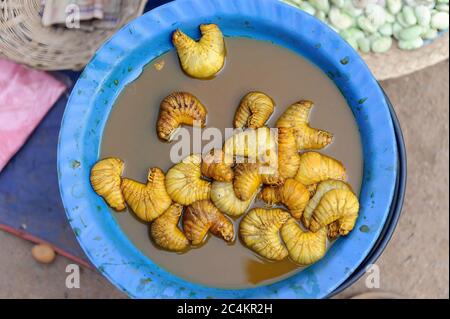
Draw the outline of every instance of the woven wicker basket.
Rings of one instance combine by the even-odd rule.
[[[97,30],[90,32],[60,27],[44,27],[41,22],[40,12],[42,0],[0,0],[0,54],[12,60],[43,70],[51,70],[70,69],[79,70],[87,64],[100,45],[125,24],[142,13],[145,6],[146,0],[123,0],[120,19],[116,29],[104,30]]]

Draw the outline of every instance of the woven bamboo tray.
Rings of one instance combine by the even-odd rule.
[[[73,69],[78,70],[86,65],[100,45],[125,24],[142,13],[147,0],[123,0],[122,4],[120,21],[115,29],[103,30],[97,30],[90,32],[60,27],[44,27],[41,22],[40,12],[42,0],[0,0],[0,55],[17,62],[25,64],[38,69],[47,70]]]

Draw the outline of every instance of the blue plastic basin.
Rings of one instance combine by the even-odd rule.
[[[179,0],[157,8],[132,22],[121,30],[98,51],[78,81],[69,100],[63,119],[58,149],[58,172],[61,196],[71,225],[84,251],[98,270],[120,289],[133,297],[145,298],[322,298],[330,294],[351,277],[373,251],[386,225],[398,187],[400,159],[394,126],[387,101],[380,87],[358,54],[332,30],[311,16],[275,0]],[[275,284],[248,289],[225,289],[211,288],[188,282],[160,268],[134,246],[120,228],[104,202],[93,191],[89,182],[89,170],[98,159],[103,130],[115,101],[123,88],[138,77],[145,65],[172,48],[170,37],[175,28],[180,27],[192,36],[198,37],[198,25],[203,23],[217,23],[226,36],[248,37],[271,42],[294,51],[316,65],[331,78],[345,97],[359,127],[363,146],[364,160],[364,176],[360,197],[361,207],[360,216],[354,231],[347,237],[339,239],[322,260],[303,271]]]

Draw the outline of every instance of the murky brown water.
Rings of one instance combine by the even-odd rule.
[[[139,78],[125,89],[119,98],[110,116],[102,140],[101,158],[113,156],[123,159],[126,164],[124,176],[145,182],[148,168],[157,166],[167,171],[172,165],[168,156],[172,145],[161,142],[156,135],[156,123],[161,100],[174,91],[187,91],[198,97],[208,109],[207,126],[221,128],[232,127],[232,120],[239,101],[248,91],[257,90],[269,95],[277,102],[276,111],[268,124],[272,126],[280,114],[291,104],[301,99],[311,99],[316,105],[311,118],[311,125],[335,133],[335,142],[323,152],[336,158],[346,164],[350,183],[359,194],[362,175],[362,154],[359,133],[351,111],[343,97],[328,77],[317,68],[295,53],[271,44],[248,39],[231,38],[226,40],[228,52],[226,67],[217,78],[207,81],[196,80],[188,77],[181,71],[175,52],[167,53],[150,64]],[[210,235],[205,245],[181,255],[161,250],[154,246],[149,237],[148,226],[138,221],[131,213],[113,213],[123,230],[134,244],[146,255],[159,265],[176,275],[190,281],[206,285],[227,288],[249,287],[280,280],[302,269],[290,261],[270,262],[263,260],[246,248],[238,241],[232,246]],[[153,64],[163,60],[166,65],[158,72]]]

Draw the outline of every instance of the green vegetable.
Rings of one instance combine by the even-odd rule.
[[[398,40],[398,48],[405,50],[411,50],[419,48],[424,44],[424,40],[431,40],[436,38],[440,31],[449,30],[449,0],[280,0],[304,11],[326,23],[337,32],[354,48],[366,53],[372,52],[381,53],[385,52],[393,46],[393,38]]]
[[[432,28],[439,30],[445,30],[449,28],[449,14],[446,12],[439,12],[435,14],[434,14],[431,19],[431,24]]]
[[[400,49],[405,50],[412,50],[417,49],[423,46],[424,42],[422,38],[419,37],[414,39],[406,41],[400,40],[398,43]]]
[[[391,48],[392,44],[392,38],[390,37],[380,37],[372,42],[371,48],[373,52],[378,53],[382,53],[386,52]]]
[[[417,25],[401,30],[398,35],[400,40],[408,41],[420,37],[423,32],[423,27],[418,25]]]

